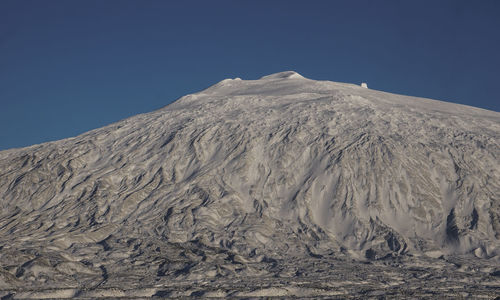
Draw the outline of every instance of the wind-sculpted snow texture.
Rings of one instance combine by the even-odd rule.
[[[495,296],[500,286],[500,113],[433,100],[396,95],[349,84],[309,80],[294,72],[282,72],[254,80],[227,79],[203,91],[184,97],[157,111],[140,115],[65,140],[0,152],[0,297],[27,298],[58,298],[222,296],[376,297],[383,295],[418,297],[454,296]]]

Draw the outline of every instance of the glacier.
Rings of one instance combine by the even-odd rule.
[[[293,70],[265,76],[257,80],[226,79],[198,93],[187,95],[156,111],[135,116],[72,138],[0,152],[0,297],[25,298],[186,297],[259,297],[263,296],[306,297],[375,297],[386,295],[397,297],[476,296],[493,297],[500,287],[500,113],[447,102],[393,94],[351,84],[307,79]]]

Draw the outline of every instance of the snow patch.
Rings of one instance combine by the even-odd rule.
[[[264,76],[259,79],[263,80],[267,80],[286,79],[304,79],[304,77],[298,73],[294,71],[286,71],[282,72],[276,73],[270,75]]]

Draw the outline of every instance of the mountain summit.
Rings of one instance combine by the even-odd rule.
[[[406,278],[401,268],[418,265],[425,271],[439,266],[447,280],[463,281],[457,270],[466,264],[489,265],[484,272],[494,274],[500,260],[500,176],[499,157],[500,113],[467,106],[382,92],[350,84],[311,80],[291,71],[265,76],[258,80],[226,79],[201,92],[185,96],[157,111],[132,117],[69,139],[0,152],[0,290],[21,297],[113,297],[172,296],[346,295],[359,292],[352,270],[359,270],[359,281],[376,286],[378,281],[366,274],[380,271],[395,281],[387,289],[418,284],[417,275]],[[344,294],[333,294],[317,272],[330,279],[344,280]],[[262,290],[262,280],[272,286]],[[441,279],[432,277],[428,287]]]
[[[280,79],[287,79],[285,78],[294,79],[304,79],[304,77],[296,72],[294,71],[283,71],[285,72],[281,72],[265,76],[264,76],[260,78],[261,80]]]

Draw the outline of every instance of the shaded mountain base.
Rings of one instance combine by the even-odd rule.
[[[63,268],[62,257],[47,257],[48,254],[32,253],[35,257],[20,266],[18,270],[2,268],[0,272],[0,295],[1,299],[78,298],[101,298],[184,297],[188,296],[207,297],[270,297],[274,296],[293,297],[321,297],[332,298],[359,297],[368,298],[381,296],[430,298],[441,297],[480,297],[493,298],[500,285],[496,270],[487,265],[484,260],[455,257],[451,259],[416,258],[405,256],[368,262],[356,262],[342,255],[289,259],[264,258],[260,262],[250,261],[221,249],[204,247],[194,242],[181,245],[170,245],[164,253],[153,256],[150,261],[141,261],[141,256],[124,258],[122,262],[98,267],[86,262],[79,262],[89,269]],[[130,268],[130,260],[134,260],[135,268]]]

